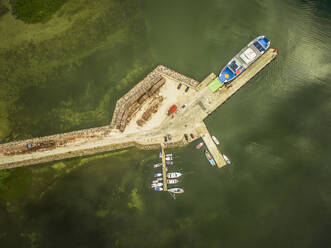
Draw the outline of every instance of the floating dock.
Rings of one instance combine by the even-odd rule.
[[[118,100],[111,124],[106,126],[20,141],[16,141],[0,145],[0,169],[6,169],[31,165],[80,156],[83,156],[135,146],[140,149],[160,149],[160,143],[164,143],[164,148],[182,146],[202,137],[219,167],[225,166],[221,154],[213,143],[206,128],[202,130],[204,125],[203,120],[225,102],[277,56],[277,50],[271,48],[266,52],[236,79],[232,81],[230,88],[223,87],[214,92],[207,86],[217,77],[213,72],[200,83],[193,79],[160,65],[149,74],[128,93]],[[179,112],[168,116],[168,109],[174,104],[178,105]],[[172,138],[165,141],[169,134]],[[191,133],[195,138],[190,138]],[[184,139],[187,134],[188,140]]]

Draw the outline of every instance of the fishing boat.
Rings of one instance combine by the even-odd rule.
[[[161,182],[157,183],[153,183],[151,186],[152,188],[159,187],[163,186],[163,183],[159,183]]]
[[[205,144],[202,142],[200,143],[196,146],[196,149],[199,149]]]
[[[223,68],[218,78],[220,82],[220,86],[224,84],[228,84],[237,77],[241,74],[252,64],[262,55],[269,49],[270,45],[270,41],[264,36],[259,36],[253,40],[246,46],[236,55],[232,58],[228,64]]]
[[[162,177],[162,173],[156,173],[155,172],[154,177]]]
[[[212,136],[212,138],[215,144],[218,145],[219,145],[219,143],[218,139],[214,136]]]
[[[155,189],[154,187],[155,191],[163,191],[163,188],[161,187],[155,187]]]
[[[224,154],[222,154],[223,157],[226,163],[229,164],[231,163],[228,157]]]
[[[179,180],[177,179],[167,179],[167,184],[175,184],[179,182]]]
[[[158,164],[154,164],[154,168],[162,167],[162,163],[156,163]]]
[[[216,163],[213,158],[209,151],[207,150],[205,150],[205,155],[207,159],[212,166],[215,166],[216,164]]]
[[[170,179],[174,178],[177,178],[181,176],[182,174],[178,172],[170,172],[172,173],[167,173],[167,178],[172,178]]]
[[[184,191],[182,188],[172,188],[168,189],[168,192],[176,194],[180,194],[185,192]]]

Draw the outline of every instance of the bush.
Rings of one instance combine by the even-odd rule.
[[[13,11],[13,15],[17,18],[22,20],[25,22],[30,23],[45,22],[50,19],[50,18],[54,12],[55,13],[67,0],[11,0],[11,3]]]

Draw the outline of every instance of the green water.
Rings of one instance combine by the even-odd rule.
[[[203,151],[197,151],[194,144],[178,149],[168,150],[176,156],[174,170],[184,172],[180,185],[186,192],[173,200],[169,194],[153,192],[149,187],[154,171],[152,164],[158,162],[157,151],[141,151],[133,149],[0,172],[0,247],[234,247],[331,247],[331,157],[330,153],[331,129],[331,5],[326,1],[255,0],[249,1],[151,1],[105,1],[70,0],[45,24],[12,23],[7,14],[0,18],[0,31],[3,41],[0,46],[0,137],[2,143],[9,141],[104,125],[109,123],[117,99],[139,81],[159,63],[201,81],[211,72],[217,73],[249,40],[264,33],[279,50],[279,56],[224,105],[207,118],[206,123],[211,132],[221,140],[220,150],[232,160],[232,166],[222,169],[212,169],[204,158]]]

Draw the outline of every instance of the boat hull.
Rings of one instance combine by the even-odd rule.
[[[236,55],[230,61],[222,70],[218,78],[220,82],[220,85],[227,84],[231,84],[229,83],[240,75],[252,64],[269,49],[270,45],[270,41],[264,36],[259,36],[253,40]]]
[[[209,151],[207,150],[205,150],[205,155],[209,163],[213,166],[217,165],[216,164],[216,163],[213,158]]]

